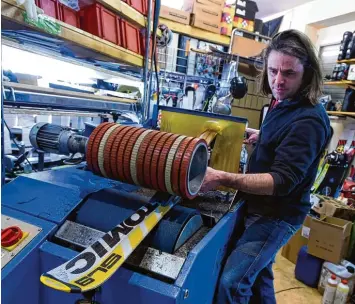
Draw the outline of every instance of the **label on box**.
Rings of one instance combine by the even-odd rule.
[[[303,226],[302,229],[302,234],[301,232],[302,237],[309,239],[310,229],[311,231],[310,227]]]

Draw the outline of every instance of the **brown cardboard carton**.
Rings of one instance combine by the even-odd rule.
[[[208,31],[220,34],[220,23],[218,22],[211,22],[208,17],[204,16],[192,15],[191,18],[191,26],[192,26],[203,29],[207,31]]]
[[[339,218],[349,221],[354,222],[355,220],[355,209],[352,207],[348,206],[337,200],[328,197],[317,195],[318,199],[319,197],[319,202],[316,203],[312,208],[312,210],[316,212],[321,216],[323,215],[328,216]]]
[[[196,2],[200,2],[201,3],[209,6],[220,7],[222,9],[223,9],[225,2],[224,0],[196,0]]]
[[[180,23],[189,25],[190,23],[190,14],[191,13],[180,10],[175,9],[165,6],[162,5],[160,11],[160,17],[161,17]]]
[[[224,6],[225,1],[223,0],[185,0],[183,6],[182,10],[185,11],[189,12],[193,12],[194,6],[197,4],[201,4],[217,10],[222,10]]]
[[[244,57],[250,57],[257,56],[261,53],[263,49],[267,47],[267,44],[259,42],[254,40],[239,36],[234,36],[232,51],[233,54],[237,54]]]
[[[340,263],[342,259],[346,256],[348,249],[352,227],[352,223],[345,220],[332,217],[324,217],[320,219],[312,219],[311,224],[310,235],[308,245],[308,253],[315,256],[336,264]]]
[[[307,245],[309,236],[310,228],[310,226],[312,219],[310,216],[307,216],[301,228],[296,233],[282,249],[281,255],[293,263],[296,264],[298,256],[298,254],[300,250],[303,246]]]
[[[199,4],[194,6],[193,13],[196,19],[197,18],[199,20],[208,21],[208,22],[220,25],[222,16],[222,10],[216,10],[210,7],[203,5]]]

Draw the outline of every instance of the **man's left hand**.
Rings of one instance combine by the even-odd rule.
[[[221,175],[222,171],[219,171],[208,167],[204,181],[200,191],[203,192],[207,192],[212,190],[216,190],[222,184],[222,180]]]

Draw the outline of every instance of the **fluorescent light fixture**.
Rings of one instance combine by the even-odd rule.
[[[3,70],[10,70],[14,73],[31,74],[29,75],[39,76],[38,85],[48,87],[48,82],[58,83],[58,81],[62,81],[75,84],[93,84],[97,83],[97,79],[101,79],[105,81],[121,85],[126,85],[138,87],[142,92],[143,88],[143,84],[141,80],[134,80],[131,78],[122,75],[122,77],[112,74],[99,71],[86,66],[81,66],[80,63],[76,64],[23,50],[12,46],[2,45],[2,66]]]

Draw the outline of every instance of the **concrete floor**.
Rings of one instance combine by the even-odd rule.
[[[281,250],[276,257],[276,262],[273,267],[275,280],[274,281],[275,290],[277,302],[279,304],[320,304],[322,296],[318,293],[317,289],[310,288],[297,280],[294,275],[295,265],[293,263],[281,256]]]

